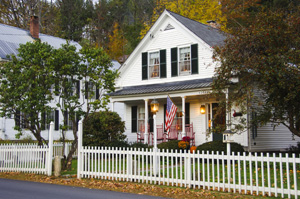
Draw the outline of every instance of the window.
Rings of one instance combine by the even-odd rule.
[[[80,82],[77,80],[73,80],[72,85],[70,86],[72,86],[70,94],[70,96],[76,96],[76,94],[79,98],[80,96]]]
[[[85,85],[85,99],[99,99],[99,89],[97,89],[97,88],[93,82],[86,82]]]
[[[31,119],[30,114],[28,114],[18,111],[17,110],[14,116],[15,121],[15,125],[21,128],[26,129],[30,128],[30,121],[32,118]]]
[[[145,108],[143,107],[139,107],[138,110],[138,132],[145,132]]]
[[[191,73],[191,56],[190,47],[185,47],[183,48],[179,48],[179,75],[186,75]]]
[[[146,80],[156,78],[166,78],[167,71],[166,68],[166,50],[159,50],[161,51],[151,52],[146,52],[142,53],[142,80]]]
[[[158,51],[156,52],[149,53],[149,77],[152,78],[159,78],[160,76],[160,64],[159,53]]]
[[[50,129],[50,122],[53,121],[54,123],[55,119],[55,111],[53,111],[49,112],[46,116],[46,122],[45,120],[46,124],[45,126],[47,130]]]
[[[179,75],[199,74],[198,73],[198,44],[193,44],[193,45],[180,48],[174,47],[176,48],[171,48],[171,75],[172,77],[176,77]]]
[[[49,130],[50,128],[50,123],[53,122],[54,122],[54,130],[59,130],[58,117],[58,110],[54,110],[52,111],[51,111],[47,113],[43,112],[41,115],[42,118],[41,125],[42,130]]]
[[[75,124],[76,125],[78,125],[79,119],[80,118],[76,115],[75,114],[75,119],[76,123],[74,124],[73,123],[69,113],[66,111],[64,114],[64,125],[67,126],[68,131],[69,130],[73,130]]]

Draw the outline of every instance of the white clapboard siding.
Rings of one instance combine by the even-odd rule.
[[[211,48],[203,42],[200,38],[191,36],[191,34],[183,28],[170,18],[166,18],[164,23],[161,24],[161,28],[159,28],[153,33],[154,37],[136,52],[134,57],[132,57],[130,62],[125,65],[121,71],[120,77],[116,82],[116,87],[122,87],[138,85],[156,84],[161,83],[181,81],[194,79],[211,78],[213,77],[216,64],[212,59],[213,52]],[[199,74],[173,77],[171,77],[171,58],[170,56],[171,52],[171,48],[178,47],[188,46],[198,43],[198,64]],[[167,78],[142,80],[141,61],[141,52],[148,52],[161,50],[166,49]],[[168,24],[171,24],[176,28],[168,31],[163,31],[164,27]]]
[[[278,126],[274,129],[273,125],[270,123],[266,125],[258,128],[257,131],[257,137],[251,140],[251,150],[254,151],[262,151],[266,150],[271,151],[285,150],[289,147],[298,143],[296,142],[300,142],[300,137],[296,136],[292,136],[292,134],[286,126],[280,125]],[[252,138],[252,132],[250,132],[251,136]]]

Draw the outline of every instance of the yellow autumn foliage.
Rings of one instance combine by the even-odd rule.
[[[157,0],[156,6],[154,9],[151,21],[145,22],[144,27],[139,35],[142,39],[147,32],[155,22],[164,9],[166,9],[191,19],[202,23],[207,24],[207,21],[212,20],[216,21],[220,26],[220,30],[226,31],[227,20],[221,9],[222,7],[218,0]]]
[[[109,39],[108,52],[107,52],[111,58],[116,60],[121,56],[124,54],[124,47],[126,46],[127,42],[127,41],[124,36],[123,33],[120,28],[118,22],[114,23],[113,30],[111,35],[109,35]]]

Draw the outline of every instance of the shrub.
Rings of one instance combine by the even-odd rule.
[[[138,148],[142,149],[142,148],[146,149],[147,148],[151,148],[147,145],[149,144],[140,143],[142,142],[136,142],[130,145],[130,147],[134,148]]]
[[[286,150],[290,153],[300,153],[300,142],[297,142],[297,145],[293,146],[291,146]]]
[[[160,150],[164,149],[167,150],[168,148],[169,152],[172,148],[174,152],[174,150],[179,150],[178,144],[179,142],[179,140],[171,140],[173,141],[164,142],[157,145],[158,149],[162,149]]]
[[[86,146],[107,146],[116,147],[129,146],[125,141],[126,135],[124,135],[125,129],[125,122],[121,121],[120,116],[116,112],[106,111],[102,111],[98,112],[95,112],[91,114],[84,120],[83,125],[83,144]]]
[[[197,151],[207,151],[212,152],[212,151],[216,152],[217,151],[222,152],[223,150],[226,154],[227,150],[227,144],[222,141],[211,141],[213,142],[208,142],[198,146],[196,150]],[[231,152],[240,152],[240,153],[244,152],[244,147],[237,143],[232,143],[230,144],[231,148]]]

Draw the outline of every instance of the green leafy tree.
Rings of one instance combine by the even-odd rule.
[[[114,145],[115,142],[121,142],[125,140],[126,136],[125,134],[124,136],[125,128],[125,122],[121,120],[120,116],[115,112],[107,111],[102,111],[98,112],[95,112],[89,115],[88,116],[85,120],[83,124],[83,144],[89,146],[110,146]]]
[[[54,83],[53,72],[54,70],[53,65],[55,61],[52,56],[53,50],[51,46],[45,43],[41,43],[38,39],[36,42],[20,45],[18,57],[12,55],[10,61],[0,65],[0,71],[1,75],[0,84],[0,92],[1,114],[2,117],[15,118],[16,124],[15,129],[21,132],[16,136],[19,137],[22,135],[22,127],[29,130],[37,140],[39,145],[41,145],[46,141],[42,138],[41,133],[43,121],[40,114],[51,111],[51,107],[47,104],[53,99],[53,97],[50,91],[51,87]]]
[[[106,107],[109,99],[107,95],[104,95],[108,92],[114,91],[114,81],[117,76],[117,72],[112,70],[111,69],[111,61],[108,55],[100,48],[93,48],[89,46],[85,46],[78,52],[74,46],[67,44],[57,50],[56,56],[55,71],[56,93],[59,97],[59,102],[57,106],[61,111],[64,118],[64,124],[61,125],[62,137],[64,142],[64,132],[72,129],[74,138],[69,154],[65,157],[63,167],[67,169],[71,167],[72,156],[76,150],[78,141],[77,132],[77,126],[78,120],[82,118],[84,119],[91,113]],[[78,92],[76,89],[81,80],[81,92]],[[72,125],[68,122],[71,121]]]
[[[300,38],[299,34],[300,26],[300,17],[299,6],[291,2],[288,6],[281,8],[266,9],[264,6],[259,7],[260,12],[250,18],[245,24],[249,24],[249,26],[241,26],[226,40],[225,45],[216,49],[214,57],[221,65],[216,71],[214,86],[215,91],[220,92],[226,87],[230,85],[229,106],[236,104],[246,111],[246,107],[251,107],[253,112],[257,112],[257,119],[252,120],[252,125],[263,125],[268,122],[272,122],[276,125],[282,124],[288,128],[294,135],[300,136],[300,103],[299,99],[300,95],[300,59],[299,54]],[[240,81],[236,84],[230,84],[232,77],[237,77]]]

